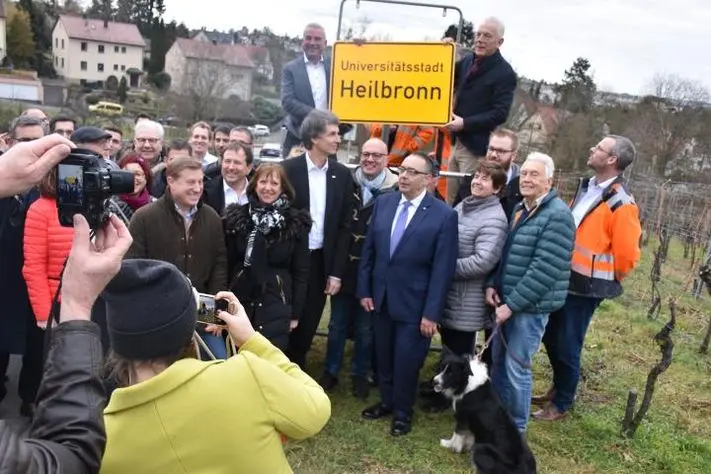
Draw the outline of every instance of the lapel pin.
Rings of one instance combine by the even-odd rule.
[[[336,175],[331,175],[331,178],[334,179],[336,178]]]

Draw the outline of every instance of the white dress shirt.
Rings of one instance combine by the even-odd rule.
[[[616,177],[611,178],[597,185],[596,177],[589,179],[587,191],[578,201],[573,208],[572,212],[575,222],[577,228],[580,224],[582,220],[589,210],[592,205],[601,197],[606,188],[610,186]]]
[[[239,194],[232,188],[228,184],[223,178],[223,186],[225,207],[226,207],[232,204],[238,204],[243,205],[248,203],[248,198],[246,194],[246,191],[248,183],[247,179],[245,178],[244,186],[241,193]]]
[[[309,80],[312,92],[313,99],[316,109],[323,110],[328,110],[328,104],[327,83],[328,79],[326,76],[325,66],[323,58],[320,59],[318,63],[315,64],[309,61],[304,53],[304,59]]]
[[[409,202],[412,204],[407,208],[407,217],[405,229],[406,229],[413,217],[416,211],[427,193],[426,189],[418,196]],[[396,213],[395,217],[391,226],[391,237],[394,231],[395,226],[401,212],[403,212],[403,202],[408,201],[403,194],[398,205],[398,209]]]
[[[209,153],[210,152],[206,152],[201,161],[201,162],[203,166],[204,167],[210,164],[218,161],[218,157]]]
[[[313,223],[309,235],[309,249],[312,250],[322,249],[324,240],[324,229],[326,206],[328,160],[321,169],[319,168],[311,161],[309,153],[306,153],[306,158],[309,186],[309,209]]]

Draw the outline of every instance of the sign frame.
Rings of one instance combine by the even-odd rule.
[[[454,101],[454,76],[456,61],[456,48],[453,43],[437,42],[365,42],[359,45],[350,41],[338,41],[332,45],[329,84],[329,110],[333,111],[333,107],[336,85],[337,50],[340,45],[361,47],[365,48],[376,45],[381,46],[385,45],[390,46],[426,46],[431,47],[436,46],[450,49],[452,58],[447,60],[450,65],[451,72],[448,84],[449,89],[443,92],[448,94],[446,120],[438,121],[429,120],[425,121],[412,120],[408,121],[398,120],[391,117],[380,117],[373,119],[365,119],[352,116],[340,115],[334,111],[342,122],[347,123],[380,124],[386,124],[407,125],[440,127],[451,121]],[[443,112],[442,117],[446,116]]]

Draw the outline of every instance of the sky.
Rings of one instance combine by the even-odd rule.
[[[500,18],[506,25],[505,41],[501,51],[519,75],[558,83],[577,57],[589,58],[598,89],[621,93],[640,94],[647,92],[655,74],[672,74],[701,83],[711,91],[711,0],[429,0],[430,4],[458,6],[466,19],[476,24],[490,15]],[[325,27],[329,43],[336,40],[340,0],[260,0],[251,4],[244,0],[167,0],[165,18],[185,23],[188,27],[224,30],[269,26],[274,33],[300,36],[306,23],[316,21]],[[439,40],[448,25],[458,22],[459,14],[449,9],[445,18],[441,8],[409,7],[362,1],[356,10],[356,0],[346,0],[343,13],[343,31],[352,26],[357,30],[365,19],[368,24],[365,37],[377,36],[396,41]]]

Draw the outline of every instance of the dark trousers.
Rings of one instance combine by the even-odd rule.
[[[34,403],[42,377],[43,367],[44,331],[36,326],[34,319],[28,318],[25,339],[25,350],[22,360],[22,367],[19,375],[18,388],[18,393],[23,402],[28,403]],[[10,354],[0,354],[0,400],[4,397],[6,389],[4,385],[5,377],[9,364],[10,358]]]
[[[286,354],[292,362],[297,363],[303,370],[305,367],[306,355],[310,348],[321,319],[326,299],[325,291],[326,279],[324,272],[323,250],[316,250],[311,252],[309,276],[306,298],[297,328],[291,334]]]
[[[420,331],[420,322],[407,322],[393,321],[388,313],[386,304],[383,304],[374,321],[374,330],[378,376],[378,380],[382,404],[393,409],[394,418],[411,418],[417,391],[419,372],[426,358],[431,343],[431,339],[422,335]]]
[[[286,158],[289,154],[293,146],[297,146],[301,144],[301,139],[297,137],[287,130],[285,134],[284,143],[283,141],[281,153],[283,158]]]
[[[473,354],[473,344],[476,336],[476,332],[461,331],[449,328],[441,327],[440,332],[442,343],[445,346],[455,354],[458,355]]]
[[[553,371],[553,384],[555,391],[553,402],[557,409],[563,412],[567,411],[573,403],[580,375],[580,367],[581,353],[586,333],[594,312],[602,300],[598,298],[591,298],[569,294],[563,307],[558,311],[551,313],[544,333],[543,340]]]

